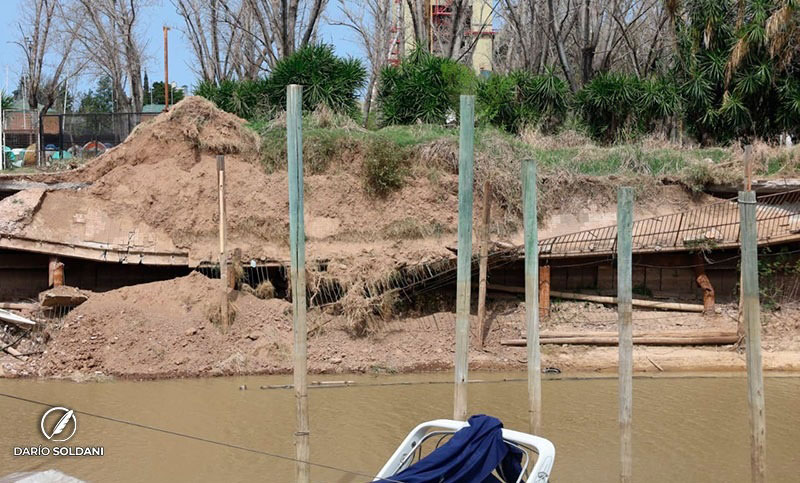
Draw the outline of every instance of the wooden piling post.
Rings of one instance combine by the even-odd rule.
[[[550,301],[551,283],[550,281],[551,269],[550,265],[541,265],[539,268],[539,309],[540,319],[549,316],[550,312]]]
[[[290,268],[293,314],[294,354],[293,382],[296,401],[296,430],[295,434],[296,454],[296,481],[302,483],[309,482],[310,470],[308,463],[310,455],[309,440],[309,426],[307,384],[307,341],[306,296],[305,245],[303,207],[302,124],[302,86],[290,84],[287,88],[287,143],[289,190],[291,270]]]
[[[632,326],[632,242],[633,208],[633,189],[629,187],[621,187],[618,194],[617,229],[617,269],[619,332],[619,413],[621,459],[620,482],[627,483],[632,482],[632,380],[633,364],[632,355],[633,349]]]
[[[523,210],[525,257],[524,266],[525,288],[525,315],[527,334],[527,358],[529,413],[529,426],[531,434],[539,434],[541,427],[541,409],[542,405],[541,390],[541,357],[539,335],[539,287],[537,197],[537,167],[536,160],[523,160],[522,172],[523,180]]]
[[[227,249],[226,245],[227,241],[227,225],[225,195],[225,164],[223,155],[217,155],[216,159],[217,163],[218,185],[219,225],[218,231],[219,235],[219,259],[221,291],[220,304],[221,324],[224,330],[228,330],[230,323],[229,297],[228,294],[228,265]]]
[[[743,185],[744,191],[749,192],[752,190],[752,145],[747,144],[744,148],[744,176]],[[737,331],[740,337],[740,340],[744,340],[746,333],[743,309],[744,305],[743,276],[744,271],[741,268],[741,258],[740,260],[740,286],[739,284],[740,293],[738,310]]]
[[[756,209],[756,196],[753,191],[739,192],[741,252],[742,309],[745,333],[748,392],[749,420],[751,432],[751,481],[759,483],[766,481],[766,432],[764,391],[760,337],[760,318],[758,274]]]
[[[491,200],[492,196],[490,184],[488,180],[484,182],[483,191],[483,204],[480,246],[478,308],[478,321],[480,346],[483,347],[485,342],[486,332],[485,317],[486,319],[486,299],[487,283],[488,261],[488,252],[490,240],[490,220]]]
[[[471,283],[472,243],[473,174],[474,140],[474,115],[475,97],[471,95],[462,95],[460,99],[459,183],[459,208],[457,270],[457,290],[455,376],[454,407],[454,419],[464,421],[467,417],[467,392],[469,336]]]

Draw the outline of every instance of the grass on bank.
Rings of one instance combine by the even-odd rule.
[[[520,214],[521,185],[520,181],[521,161],[527,158],[537,159],[539,163],[542,209],[549,203],[556,206],[577,189],[589,192],[602,190],[612,198],[615,185],[628,184],[645,190],[663,182],[681,184],[696,192],[711,184],[737,184],[742,181],[743,151],[740,146],[716,147],[683,147],[661,139],[645,138],[635,143],[606,146],[597,144],[576,131],[566,130],[558,134],[545,136],[528,129],[515,136],[492,126],[478,126],[475,131],[475,183],[478,187],[488,180],[510,220]],[[308,174],[321,174],[333,169],[361,170],[366,193],[373,196],[386,196],[404,185],[409,176],[426,176],[433,180],[444,172],[457,174],[458,156],[458,127],[420,124],[387,127],[377,130],[364,129],[347,117],[322,109],[304,117],[303,128],[305,169]],[[759,176],[800,176],[800,147],[780,148],[758,142],[753,145],[755,173]],[[261,160],[267,172],[285,169],[286,157],[285,117],[279,116],[272,121],[249,124],[262,135]]]

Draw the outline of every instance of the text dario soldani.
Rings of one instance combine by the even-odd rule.
[[[40,431],[47,440],[54,443],[68,441],[77,433],[77,418],[74,411],[66,407],[56,406],[45,412],[40,421]],[[14,446],[13,451],[14,456],[104,456],[104,450],[103,446],[51,446],[42,444],[33,446]]]

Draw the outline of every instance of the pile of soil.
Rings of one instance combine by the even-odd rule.
[[[176,376],[206,374],[214,375],[279,371],[285,368],[291,359],[291,305],[282,299],[262,300],[241,292],[232,303],[236,312],[232,327],[226,333],[217,325],[218,317],[219,284],[196,272],[188,276],[167,281],[132,286],[97,294],[71,312],[60,329],[55,332],[38,366],[41,375],[67,375],[75,372],[85,374],[100,373],[118,376]]]

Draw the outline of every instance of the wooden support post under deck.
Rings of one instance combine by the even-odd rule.
[[[620,471],[620,481],[624,483],[632,483],[632,380],[633,364],[632,309],[632,236],[633,214],[633,189],[629,187],[621,187],[618,192],[617,231],[617,263],[619,334],[619,413],[621,462]]]
[[[293,310],[294,358],[293,379],[296,403],[296,429],[295,434],[296,456],[296,482],[307,483],[310,479],[310,468],[308,464],[310,455],[309,438],[310,434],[308,408],[307,379],[307,341],[306,296],[305,245],[303,207],[302,124],[302,85],[289,85],[287,89],[287,143],[289,190],[290,232],[291,289]]]
[[[708,276],[707,276],[702,255],[698,254],[695,258],[695,265],[694,269],[695,273],[695,279],[697,284],[703,291],[703,297],[704,315],[710,315],[714,313],[715,307],[715,291]]]
[[[459,182],[459,206],[457,272],[457,296],[455,341],[456,345],[455,366],[454,420],[466,421],[467,416],[467,394],[469,338],[472,254],[473,161],[474,153],[474,115],[475,97],[471,95],[462,95],[460,101]]]
[[[58,257],[51,256],[49,260],[48,269],[48,286],[51,287],[61,286],[64,285],[64,264],[60,261]]]
[[[527,337],[527,360],[529,412],[529,429],[532,434],[539,434],[541,429],[542,411],[541,378],[541,357],[539,335],[539,291],[537,197],[537,165],[535,160],[524,160],[522,165],[523,205],[525,258],[524,263],[525,291],[525,314]]]
[[[551,285],[550,281],[551,273],[551,269],[550,265],[541,265],[539,268],[539,308],[540,318],[544,318],[549,317],[550,311],[550,291]]]
[[[480,247],[479,276],[478,307],[478,322],[480,347],[484,346],[487,329],[485,324],[486,314],[486,299],[487,283],[488,261],[488,249],[490,241],[490,228],[491,190],[491,186],[488,180],[484,182],[483,191],[483,205]]]
[[[748,382],[748,397],[751,449],[751,481],[758,483],[766,481],[766,423],[764,399],[764,390],[760,336],[760,318],[758,274],[756,209],[756,196],[753,191],[739,192],[741,248],[742,311],[745,331],[747,376]]]

